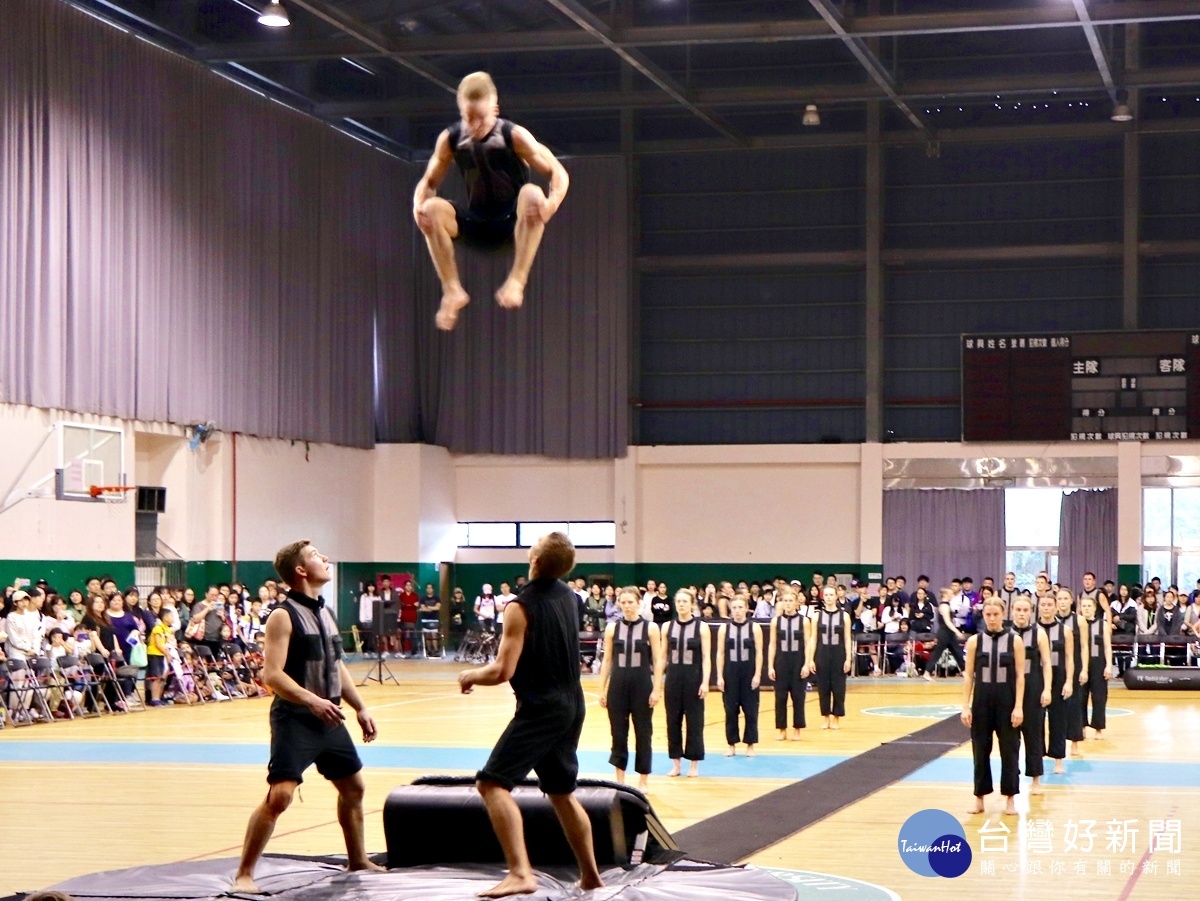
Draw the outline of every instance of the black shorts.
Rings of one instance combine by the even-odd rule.
[[[468,246],[481,251],[494,252],[503,251],[512,247],[517,218],[515,205],[509,210],[493,214],[486,214],[463,208],[457,203],[453,203],[458,229],[458,239]]]
[[[161,678],[164,674],[165,665],[164,664],[164,656],[148,654],[147,658],[146,679]]]
[[[270,709],[271,749],[267,780],[269,784],[291,781],[299,783],[303,781],[303,772],[311,765],[315,764],[319,773],[328,780],[335,781],[354,775],[362,769],[362,764],[350,735],[344,723],[331,726],[323,723],[309,711],[275,701]]]
[[[478,780],[494,782],[510,790],[532,770],[537,773],[539,788],[547,794],[568,794],[575,790],[578,773],[577,750],[585,715],[585,708],[582,691],[560,695],[534,703],[523,703],[497,743],[485,766],[475,775]]]

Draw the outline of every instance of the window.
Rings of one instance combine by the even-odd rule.
[[[517,547],[517,524],[513,522],[473,522],[465,524],[467,528],[467,547]]]
[[[1052,583],[1058,580],[1059,530],[1063,492],[1059,489],[1036,489],[1017,488],[1005,490],[1006,569],[1016,574],[1016,582],[1019,587],[1033,589],[1038,572],[1047,571]]]
[[[542,536],[553,531],[564,531],[578,548],[615,548],[616,526],[613,521],[579,522],[561,522],[540,521],[536,522],[479,522],[457,523],[457,547],[519,548],[531,547]]]
[[[1191,591],[1200,575],[1200,488],[1154,488],[1143,488],[1143,578],[1147,581],[1156,576],[1166,584],[1178,584],[1183,591]]]
[[[519,542],[522,547],[531,547],[542,536],[555,531],[568,532],[568,522],[521,522],[519,528]]]

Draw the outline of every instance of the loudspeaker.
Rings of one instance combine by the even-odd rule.
[[[472,777],[425,777],[391,791],[383,809],[389,868],[470,863],[504,863],[504,857]],[[631,867],[643,862],[665,863],[683,856],[644,795],[630,787],[600,780],[580,780],[575,795],[591,821],[597,865]],[[534,782],[528,780],[514,788],[512,795],[522,813],[527,848],[534,866],[574,866],[576,862],[551,803]],[[429,842],[429,836],[453,837]]]
[[[166,488],[157,486],[138,486],[136,492],[136,513],[165,513],[165,506]]]

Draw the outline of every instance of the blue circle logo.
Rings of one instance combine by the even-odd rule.
[[[922,876],[934,878],[955,878],[962,875],[969,869],[972,859],[972,852],[960,822],[948,812],[937,809],[925,809],[910,816],[901,827],[898,840],[898,851],[903,862],[913,872]]]

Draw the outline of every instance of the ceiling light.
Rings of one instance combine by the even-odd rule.
[[[817,104],[807,104],[802,119],[802,125],[812,127],[819,126],[821,122]]]
[[[290,21],[287,11],[279,0],[271,0],[263,10],[258,19],[259,23],[265,26],[272,27],[286,27],[290,25]]]
[[[1113,122],[1128,122],[1133,121],[1134,117],[1131,109],[1127,102],[1128,98],[1128,93],[1124,90],[1119,90],[1116,95],[1116,100],[1110,117]]]

